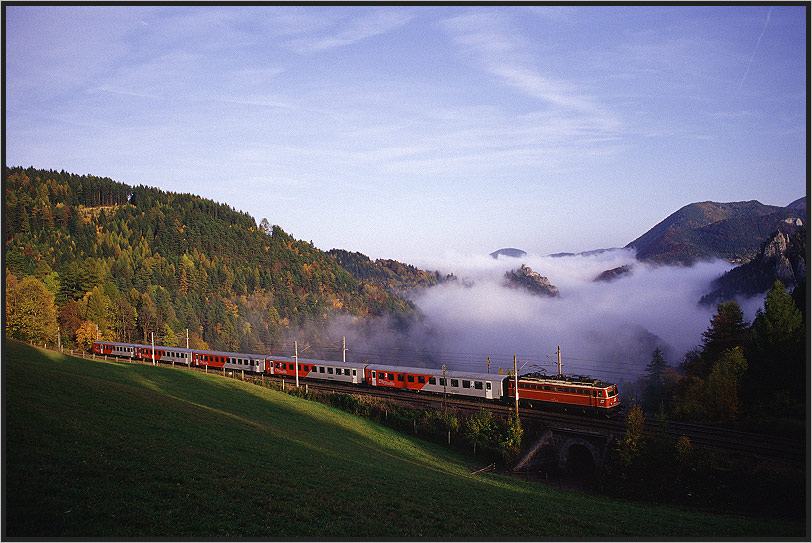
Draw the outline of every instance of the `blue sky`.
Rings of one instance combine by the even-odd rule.
[[[760,5],[730,6],[559,6],[537,7],[454,6],[306,6],[192,7],[6,6],[6,163],[106,176],[122,182],[202,195],[231,205],[326,250],[336,247],[419,264],[450,252],[476,254],[514,246],[536,254],[624,246],[688,202],[757,200],[783,206],[806,194],[806,8]]]

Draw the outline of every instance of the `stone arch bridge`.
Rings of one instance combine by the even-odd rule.
[[[553,465],[560,469],[572,472],[598,473],[603,467],[609,447],[614,437],[614,432],[608,430],[590,429],[568,426],[547,425],[545,432],[528,450],[512,470],[517,472],[531,471],[542,466],[549,466]]]

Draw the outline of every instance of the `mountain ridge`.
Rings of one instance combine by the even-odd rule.
[[[806,210],[806,197],[802,197],[786,207],[765,205],[755,200],[723,203],[708,201],[689,204],[676,211],[626,246],[636,250],[638,260],[669,264],[690,264],[698,260],[722,258],[735,262],[747,261],[755,256],[764,240],[777,230],[790,232],[799,225],[786,220],[795,219],[805,220]]]

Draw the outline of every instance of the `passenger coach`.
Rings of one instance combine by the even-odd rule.
[[[496,400],[501,398],[503,394],[502,387],[503,375],[487,374],[453,371],[446,371],[444,377],[443,371],[438,369],[375,365],[367,365],[365,371],[366,382],[372,386],[387,388],[403,389],[435,393],[445,393]]]
[[[361,384],[363,380],[365,363],[344,362],[304,359],[300,357],[298,361],[298,378],[316,379],[328,381],[336,381],[355,384]],[[266,374],[281,375],[293,378],[297,377],[296,359],[288,357],[268,357],[265,361]]]

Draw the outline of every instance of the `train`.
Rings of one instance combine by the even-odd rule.
[[[234,370],[257,374],[273,375],[306,380],[333,381],[360,386],[472,398],[496,402],[515,402],[518,381],[518,403],[530,407],[613,417],[621,407],[617,385],[584,376],[545,375],[538,372],[519,375],[517,379],[509,375],[375,364],[367,362],[332,361],[231,352],[103,341],[95,341],[91,347],[94,354],[222,370]]]

